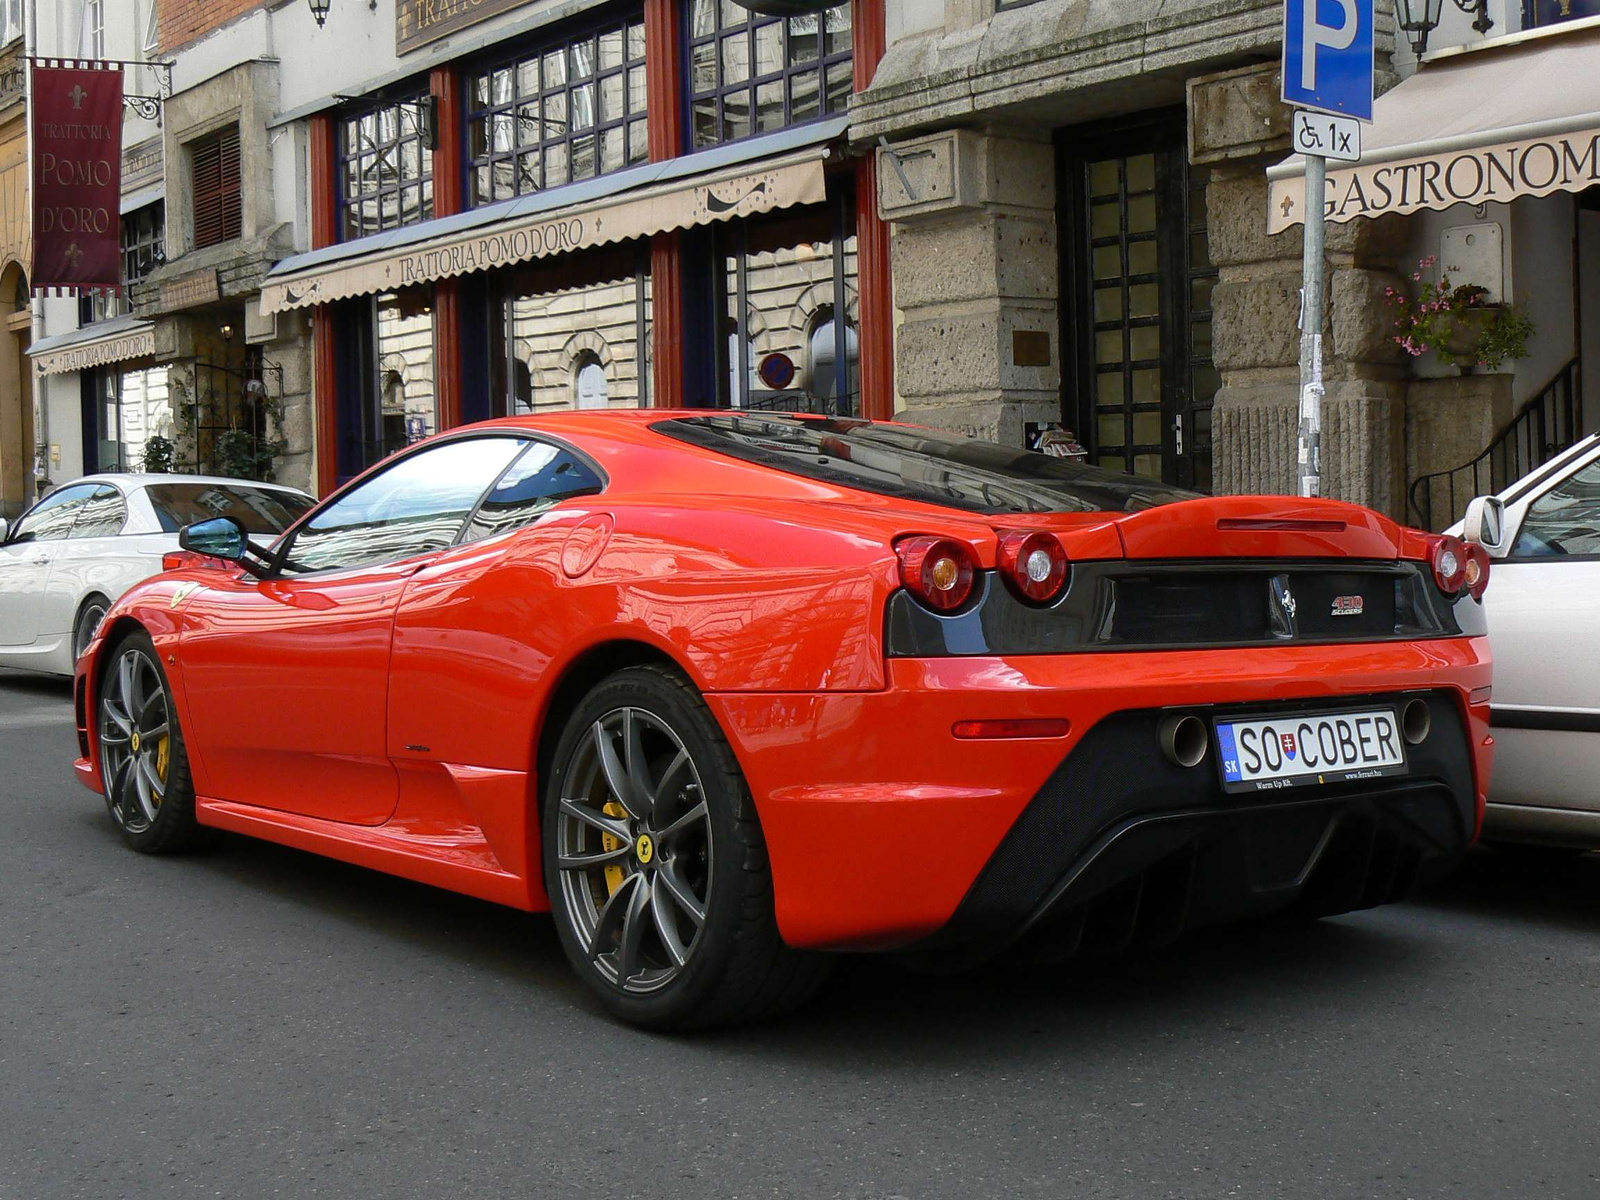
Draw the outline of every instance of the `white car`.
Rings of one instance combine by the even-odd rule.
[[[294,489],[270,484],[202,476],[103,474],[78,479],[52,492],[10,525],[0,519],[0,666],[71,676],[78,656],[112,603],[132,585],[163,570],[163,555],[179,550],[178,532],[185,524],[218,516],[234,517],[250,532],[271,540],[314,504],[312,497]]]
[[[1494,497],[1474,499],[1463,522],[1450,531],[1482,544],[1492,557],[1491,575],[1485,599],[1494,663],[1492,722],[1497,749],[1483,837],[1493,842],[1600,849],[1600,595],[1600,435],[1592,435]]]

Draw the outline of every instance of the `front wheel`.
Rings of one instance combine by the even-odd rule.
[[[752,1019],[794,1007],[809,997],[825,976],[827,959],[787,948],[776,929],[770,868],[753,801],[731,749],[698,693],[680,676],[659,667],[637,667],[614,674],[583,699],[564,727],[546,784],[542,820],[545,876],[560,940],[574,967],[614,1014],[643,1028],[678,1029]]]
[[[151,639],[141,629],[129,633],[107,652],[100,680],[96,722],[103,790],[110,815],[128,845],[144,853],[176,852],[194,844],[201,832],[195,818],[195,798],[182,734],[168,682]]]

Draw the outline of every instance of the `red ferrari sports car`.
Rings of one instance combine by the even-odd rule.
[[[270,546],[256,546],[226,517],[189,526],[166,572],[127,592],[77,664],[78,773],[137,851],[178,851],[209,827],[254,835],[529,910],[550,910],[574,967],[618,1016],[656,1029],[711,1024],[792,1007],[816,988],[833,950],[897,950],[939,967],[975,962],[1019,941],[1044,956],[1158,943],[1192,926],[1290,910],[1322,916],[1396,899],[1421,872],[1475,838],[1488,782],[1490,660],[1480,599],[1488,571],[1477,547],[1408,529],[1350,503],[1271,497],[1206,498],[1056,458],[893,423],[740,411],[643,410],[500,420],[447,433],[395,455],[328,498]]]

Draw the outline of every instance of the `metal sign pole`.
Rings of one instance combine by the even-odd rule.
[[[1325,266],[1325,202],[1326,158],[1320,154],[1306,155],[1304,226],[1303,281],[1301,297],[1300,394],[1297,448],[1298,494],[1303,497],[1317,497],[1321,490],[1320,444],[1322,420],[1321,404],[1324,393],[1323,379],[1322,334],[1324,322]]]

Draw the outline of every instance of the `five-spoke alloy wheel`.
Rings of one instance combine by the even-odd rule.
[[[181,734],[167,681],[150,638],[139,630],[127,635],[106,653],[99,688],[97,731],[103,789],[109,812],[124,837],[134,848],[149,852],[176,850],[191,842],[196,832],[192,787]]]
[[[765,1016],[803,1002],[823,979],[828,963],[822,956],[795,952],[783,944],[776,925],[771,874],[756,808],[732,750],[701,696],[683,676],[663,666],[637,666],[615,673],[590,691],[568,715],[545,775],[542,817],[546,885],[564,951],[580,974],[615,1014],[641,1027],[677,1029]]]

